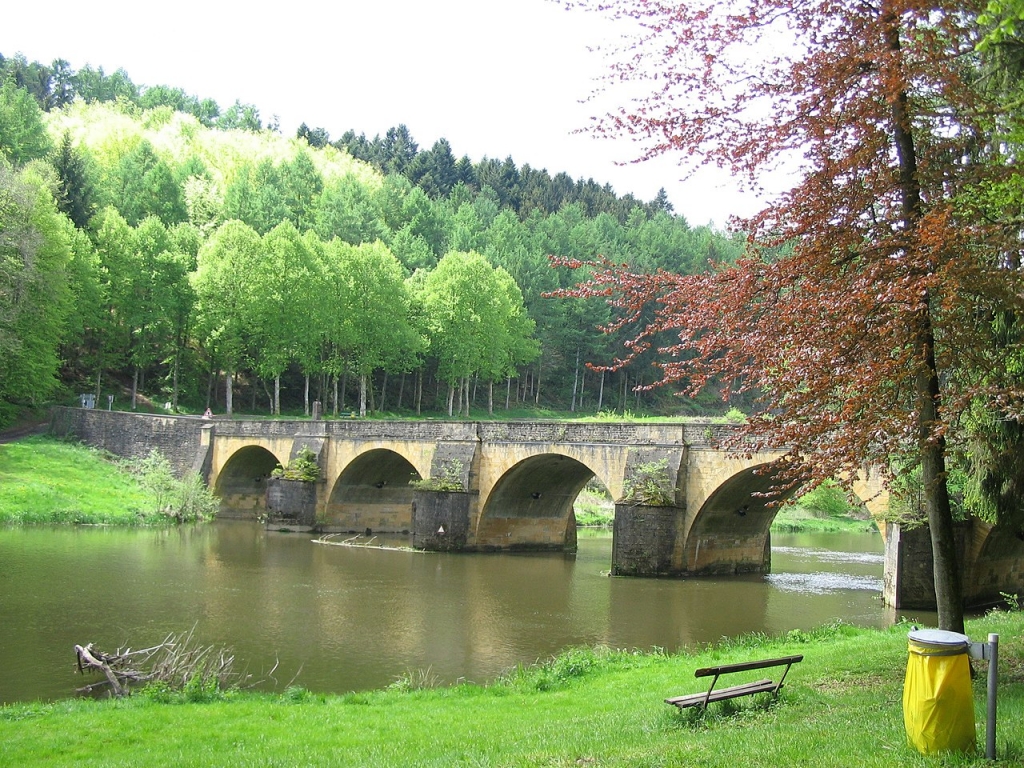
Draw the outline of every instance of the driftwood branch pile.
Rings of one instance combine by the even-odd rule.
[[[82,674],[96,672],[102,673],[105,679],[77,689],[78,693],[87,694],[108,686],[110,695],[121,697],[130,694],[132,688],[158,682],[173,691],[183,691],[193,687],[201,691],[239,687],[249,682],[251,676],[234,670],[235,657],[228,649],[201,645],[194,639],[193,630],[186,633],[169,635],[158,645],[134,651],[129,648],[119,649],[113,653],[106,653],[94,648],[93,644],[75,645],[78,672]]]

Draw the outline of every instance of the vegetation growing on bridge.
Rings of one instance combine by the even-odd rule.
[[[460,460],[454,458],[444,461],[441,465],[438,472],[432,477],[420,479],[412,479],[409,484],[420,490],[457,493],[466,491],[462,478],[464,466]]]
[[[315,453],[307,447],[303,447],[288,463],[287,467],[276,466],[270,477],[281,479],[308,482],[315,482],[320,478],[321,472]]]
[[[630,468],[624,483],[624,492],[623,501],[630,504],[636,504],[648,506],[671,506],[675,504],[674,483],[669,475],[667,458],[656,461],[638,464]]]

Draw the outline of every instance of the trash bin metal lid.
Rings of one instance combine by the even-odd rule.
[[[961,653],[966,653],[970,643],[969,639],[966,635],[950,631],[934,629],[918,629],[908,633],[910,650],[927,655],[955,655]]]

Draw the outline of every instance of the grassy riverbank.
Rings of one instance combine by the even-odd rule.
[[[411,675],[386,690],[328,697],[293,688],[281,695],[217,694],[168,703],[166,698],[141,695],[117,701],[14,705],[0,708],[0,765],[65,766],[444,766],[692,766],[729,768],[759,766],[993,766],[979,756],[923,757],[906,745],[901,704],[908,625],[881,632],[836,625],[808,633],[794,631],[780,638],[747,637],[693,654],[667,655],[577,649],[537,667],[518,670],[492,686],[463,685],[436,689],[416,688],[428,675]],[[692,677],[697,667],[792,653],[804,653],[805,661],[792,669],[780,702],[746,700],[712,706],[706,716],[678,712],[661,702],[665,696],[698,691],[706,684]],[[1024,752],[1024,613],[997,613],[969,622],[970,637],[983,640],[989,632],[1000,632],[998,759],[994,766],[1021,765]],[[984,745],[984,673],[974,682],[979,744]]]
[[[131,463],[118,460],[95,449],[42,436],[35,436],[0,445],[0,524],[87,524],[120,525],[161,524],[210,515],[216,510],[204,487],[191,481],[177,481],[171,475],[169,466],[157,457]],[[199,508],[203,509],[201,516],[193,513]]]

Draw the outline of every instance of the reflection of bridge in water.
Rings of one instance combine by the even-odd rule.
[[[220,498],[223,516],[262,519],[272,514],[302,526],[328,531],[409,532],[416,548],[445,551],[567,550],[575,549],[574,498],[593,477],[602,483],[616,501],[612,564],[613,574],[643,576],[696,576],[770,572],[770,527],[777,510],[764,495],[773,481],[766,467],[779,453],[734,454],[717,446],[733,426],[707,423],[668,424],[547,422],[339,421],[200,420],[180,417],[154,417],[75,409],[57,409],[53,427],[123,455],[138,455],[158,446],[180,466],[202,470]],[[961,549],[968,602],[997,599],[1000,591],[1024,590],[1024,547],[1018,537],[975,520],[961,532]],[[931,595],[930,545],[924,535],[923,548],[896,527],[879,524],[886,539],[886,600],[897,607],[926,606]],[[270,480],[271,471],[305,450],[313,452],[322,477],[315,484]],[[889,496],[875,477],[859,478],[853,489],[874,515],[886,510]],[[630,503],[628,490],[640,477],[659,486],[656,503]]]

